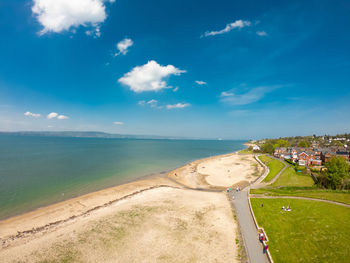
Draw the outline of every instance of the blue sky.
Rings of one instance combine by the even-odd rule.
[[[0,0],[0,131],[41,130],[64,130],[97,131],[128,134],[144,134],[206,138],[244,139],[282,136],[350,132],[350,33],[350,1],[218,1],[110,0],[35,0],[29,1],[11,0]]]

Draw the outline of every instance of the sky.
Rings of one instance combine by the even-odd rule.
[[[350,4],[349,0],[337,1],[287,1],[179,0],[175,1],[152,0],[0,0],[0,131],[101,131],[110,133],[173,136],[200,138],[250,139],[319,134],[333,134],[350,132]]]

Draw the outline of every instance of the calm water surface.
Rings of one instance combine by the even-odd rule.
[[[147,140],[125,139],[76,138],[19,136],[0,135],[0,219],[2,219],[60,201],[90,192],[117,185],[149,174],[162,172],[179,166],[196,159],[235,151],[244,148],[243,141],[216,141],[194,140]]]

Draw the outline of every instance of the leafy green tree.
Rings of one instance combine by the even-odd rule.
[[[310,146],[309,145],[307,141],[300,141],[298,144],[299,148],[300,147],[306,148]]]
[[[327,169],[326,177],[329,183],[329,187],[333,189],[335,189],[342,185],[344,178],[348,177],[349,175],[349,165],[344,157],[335,156],[331,158],[330,159],[325,165]]]
[[[263,152],[273,154],[274,152],[274,146],[270,143],[266,143],[262,146],[262,150]]]

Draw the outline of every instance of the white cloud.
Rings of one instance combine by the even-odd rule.
[[[117,121],[112,123],[115,125],[124,125],[124,122],[121,122]]]
[[[157,107],[158,101],[153,99],[147,102],[147,104],[148,104],[152,107]]]
[[[203,81],[194,81],[199,85],[206,85],[207,83]]]
[[[267,33],[264,31],[258,31],[255,33],[259,36],[267,36]]]
[[[52,112],[48,114],[47,117],[48,119],[52,119],[57,117],[58,115],[58,113],[54,112]]]
[[[171,105],[166,105],[167,110],[168,109],[172,109],[181,108],[189,107],[191,105],[188,103],[179,103]]]
[[[92,26],[95,30],[85,32],[88,34],[95,34],[95,36],[99,36],[101,34],[99,25],[104,22],[107,16],[105,10],[104,0],[33,0],[34,4],[32,8],[32,11],[43,28],[40,32],[42,34],[49,32],[53,32],[57,33],[74,29],[80,26]],[[111,3],[114,1],[108,1]]]
[[[41,114],[32,113],[28,111],[24,113],[25,116],[37,118],[41,117]]]
[[[57,119],[62,120],[64,119],[68,119],[70,117],[63,115],[59,115],[58,114]]]
[[[47,117],[48,119],[52,119],[56,118],[60,120],[68,119],[69,118],[68,116],[59,114],[55,112],[52,112],[48,114]]]
[[[245,105],[253,103],[258,101],[262,99],[265,95],[266,94],[280,87],[281,86],[259,86],[261,87],[256,87],[249,90],[248,92],[240,94],[236,94],[230,91],[226,92],[222,92],[220,96],[221,96],[221,101],[228,104],[235,105]]]
[[[175,87],[173,90],[173,92],[177,92],[179,88],[180,87]]]
[[[236,28],[240,29],[251,25],[251,22],[249,21],[237,20],[234,22],[229,24],[228,23],[224,29],[217,31],[208,31],[204,33],[205,34],[201,36],[203,37],[204,35],[204,37],[213,36],[226,33],[231,31],[232,30]]]
[[[172,65],[163,66],[159,65],[156,61],[153,60],[142,66],[137,66],[123,76],[118,81],[123,84],[129,86],[132,91],[137,92],[152,91],[156,91],[167,88],[172,88],[167,86],[166,78],[172,75],[179,75],[187,71],[181,70],[177,68]]]
[[[151,107],[152,108],[156,108],[160,109],[164,107],[163,106],[159,106],[158,103],[158,101],[154,99],[152,99],[148,101],[143,100],[138,102],[138,104],[142,106],[146,106],[146,105]]]
[[[222,92],[220,96],[223,97],[235,96],[234,95],[234,93],[230,92],[224,92],[226,91]]]
[[[128,52],[128,48],[132,46],[133,45],[133,41],[131,39],[127,38],[124,39],[117,44],[117,47],[118,51],[119,52],[115,53],[115,56],[117,56],[121,54],[124,55]]]

